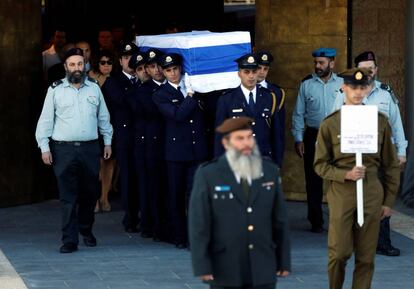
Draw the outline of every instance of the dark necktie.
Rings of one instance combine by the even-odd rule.
[[[179,91],[181,95],[182,94],[184,96],[185,96],[181,90],[181,87],[179,86],[177,86],[178,93]]]
[[[136,78],[135,77],[131,77],[130,80],[132,84],[135,84],[136,82]]]
[[[240,179],[240,184],[244,193],[246,197],[246,199],[250,199],[249,198],[250,187],[248,182],[247,179],[243,178]]]
[[[253,93],[251,92],[249,92],[249,106],[253,113],[255,110],[255,104],[253,96]]]

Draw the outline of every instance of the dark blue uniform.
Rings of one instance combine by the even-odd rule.
[[[264,156],[269,156],[280,166],[282,161],[283,149],[280,144],[279,117],[277,111],[277,101],[275,96],[274,98],[268,89],[258,86],[255,107],[255,111],[252,111],[247,102],[240,86],[239,86],[220,97],[217,105],[216,122],[216,127],[220,125],[227,118],[234,118],[242,116],[247,116],[254,119],[253,128],[254,134],[261,153]],[[218,157],[224,152],[221,142],[221,136],[216,132],[215,143],[215,156]]]
[[[134,172],[133,143],[133,123],[132,110],[128,101],[129,95],[132,90],[133,84],[124,73],[121,72],[116,76],[108,78],[102,88],[105,92],[111,108],[112,123],[114,128],[114,138],[116,158],[120,170],[119,175],[119,179],[122,204],[125,214],[123,224],[126,229],[136,228],[139,222],[138,215],[138,199],[136,185],[134,182],[135,177]]]
[[[186,206],[192,187],[193,179],[195,171],[199,164],[207,158],[207,148],[205,136],[205,129],[201,102],[197,99],[197,95],[184,97],[184,95],[167,82],[158,89],[154,94],[154,100],[165,119],[165,157],[167,162],[168,184],[169,182],[168,197],[168,202],[170,218],[173,228],[173,240],[177,245],[182,244],[187,242],[187,229]]]
[[[133,112],[134,122],[135,154],[134,154],[138,179],[141,226],[142,233],[148,236],[152,236],[156,239],[160,239],[162,234],[161,223],[161,215],[163,207],[161,201],[165,199],[166,189],[165,180],[167,176],[166,171],[164,152],[164,140],[165,126],[163,117],[153,100],[153,94],[160,86],[153,81],[149,80],[135,89],[131,98],[131,105]]]
[[[268,89],[275,94],[276,98],[276,109],[278,117],[279,118],[277,131],[279,132],[279,137],[277,140],[277,147],[281,149],[278,150],[279,155],[276,157],[281,161],[279,165],[281,166],[283,161],[284,152],[285,146],[285,130],[286,120],[285,97],[285,92],[282,88],[275,84],[270,83],[266,83],[268,84]]]

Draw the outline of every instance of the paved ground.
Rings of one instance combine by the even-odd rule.
[[[112,213],[98,214],[95,231],[99,243],[97,248],[87,248],[81,244],[79,252],[63,255],[58,253],[60,234],[59,230],[60,218],[58,201],[54,200],[38,204],[4,209],[0,209],[0,289],[23,289],[28,288],[61,289],[65,288],[90,289],[208,289],[192,276],[189,251],[175,249],[172,245],[154,242],[124,233],[120,225],[122,214],[116,207]],[[305,203],[297,202],[288,202],[291,222],[293,247],[293,273],[290,277],[279,280],[277,289],[322,289],[327,288],[326,262],[327,264],[326,234],[316,234],[308,232]],[[372,289],[414,289],[414,240],[394,231],[392,237],[394,245],[402,249],[402,257],[388,257],[378,256],[376,260],[376,270]],[[407,228],[407,224],[413,224],[414,211],[398,203],[397,208],[401,214],[395,215],[394,229],[408,236],[414,235],[414,225]],[[351,271],[353,260],[350,260],[345,288],[350,288]]]

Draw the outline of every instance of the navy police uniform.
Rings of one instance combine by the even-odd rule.
[[[256,101],[253,110],[247,101],[241,86],[229,91],[220,97],[217,105],[216,122],[216,126],[220,125],[226,118],[236,118],[242,116],[247,116],[254,119],[253,126],[254,135],[262,155],[271,157],[279,166],[282,160],[283,148],[279,147],[280,144],[279,119],[276,108],[277,104],[276,96],[272,95],[271,91],[256,84]],[[249,54],[238,60],[239,68],[256,69],[258,64],[257,63],[256,56]],[[221,135],[216,132],[215,141],[215,156],[218,157],[224,152],[221,142]],[[248,61],[252,61],[250,64]]]
[[[197,100],[197,96],[184,95],[180,89],[184,86],[182,79],[179,86],[175,86],[170,81],[163,85],[154,93],[154,101],[165,120],[165,156],[167,163],[168,185],[168,202],[170,218],[173,229],[173,240],[179,248],[186,247],[187,239],[187,225],[186,210],[187,204],[191,190],[195,171],[199,164],[207,158],[207,148],[205,134],[204,120],[201,102]],[[160,59],[159,63],[164,70],[170,67],[176,66],[181,67],[181,57],[177,54],[164,54]]]
[[[127,231],[135,231],[139,222],[138,215],[138,197],[137,195],[134,171],[133,144],[133,122],[132,111],[128,99],[134,85],[130,78],[125,72],[121,71],[118,75],[109,77],[105,82],[102,88],[107,96],[113,119],[112,121],[114,129],[114,138],[116,157],[119,168],[119,182],[123,208],[125,212],[123,220],[123,225]],[[120,54],[120,58],[124,55],[132,55],[137,51],[137,47],[132,43],[126,43],[121,47]]]
[[[279,118],[277,130],[279,134],[279,138],[277,139],[277,143],[276,147],[280,148],[278,151],[279,155],[277,157],[280,161],[280,165],[282,164],[284,152],[285,144],[285,130],[286,120],[285,97],[285,91],[279,86],[275,84],[267,82],[266,79],[259,83],[259,85],[264,87],[268,89],[275,94],[276,98],[276,107],[278,118]],[[273,56],[268,52],[256,52],[258,65],[269,66],[273,60]]]

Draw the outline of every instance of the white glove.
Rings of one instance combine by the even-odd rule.
[[[186,89],[187,94],[194,94],[194,90],[192,88],[190,81],[189,75],[186,73],[185,72],[184,78],[184,82]]]

